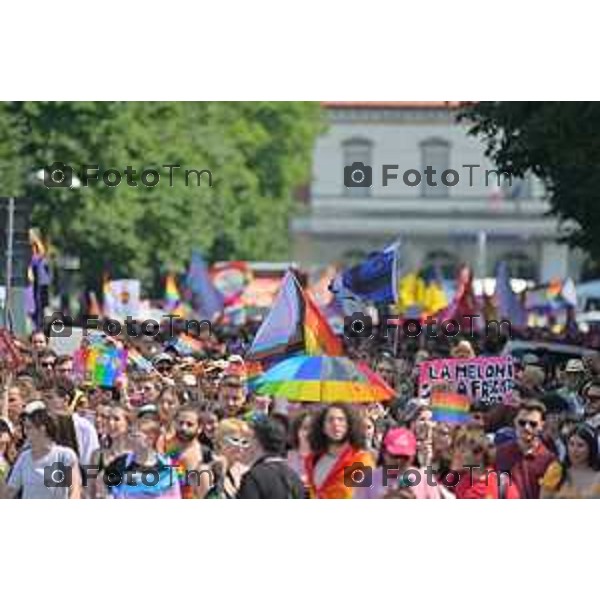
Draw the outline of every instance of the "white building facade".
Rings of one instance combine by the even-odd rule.
[[[479,277],[493,276],[498,261],[507,260],[511,276],[546,281],[553,277],[577,276],[579,258],[571,256],[567,247],[557,242],[558,221],[546,215],[549,208],[541,183],[532,177],[517,180],[499,172],[485,156],[483,143],[467,134],[467,125],[456,123],[456,103],[435,102],[324,102],[330,127],[315,143],[309,209],[291,222],[294,260],[304,265],[353,262],[399,238],[403,244],[403,260],[407,268],[420,268],[435,264],[451,279],[460,263],[470,263]],[[371,168],[371,185],[346,186],[347,183],[369,183],[369,171],[356,162]]]

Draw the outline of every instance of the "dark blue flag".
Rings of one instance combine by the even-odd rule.
[[[347,270],[342,273],[342,282],[344,289],[365,301],[383,304],[390,304],[395,302],[397,298],[397,262],[398,246],[394,245],[384,250],[370,254],[365,261]]]

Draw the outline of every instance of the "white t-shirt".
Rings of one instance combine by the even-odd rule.
[[[77,462],[77,457],[74,451],[69,448],[53,444],[46,455],[36,460],[32,458],[31,448],[24,450],[17,459],[7,482],[10,487],[22,491],[22,499],[67,499],[69,495],[69,487],[65,485],[69,482],[69,471]],[[61,463],[66,468],[61,471]]]
[[[94,451],[98,450],[100,446],[96,429],[94,425],[87,419],[74,412],[73,419],[79,452],[81,465],[89,465],[91,462],[91,458]]]

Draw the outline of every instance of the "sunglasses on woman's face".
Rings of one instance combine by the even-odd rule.
[[[54,367],[54,363],[52,362],[41,362],[41,366],[44,368],[51,369]]]

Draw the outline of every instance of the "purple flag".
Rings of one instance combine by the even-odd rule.
[[[496,276],[496,282],[495,293],[499,316],[508,319],[513,327],[524,328],[527,324],[527,313],[525,308],[517,296],[512,289],[506,263],[503,261],[499,263]]]
[[[224,310],[224,299],[212,282],[206,266],[199,251],[193,250],[192,256],[185,283],[192,305],[202,318],[212,319]]]

